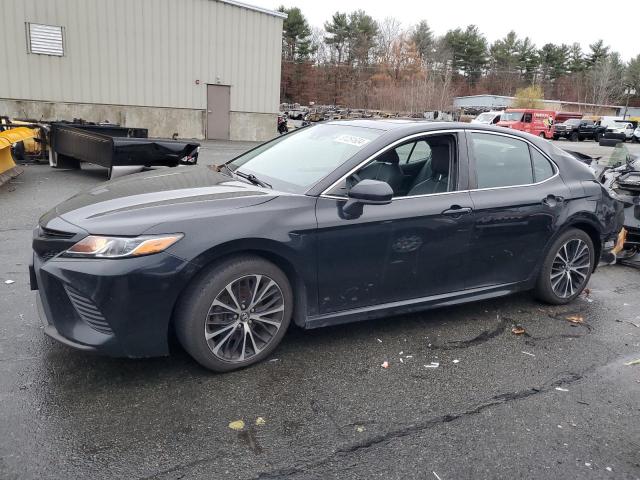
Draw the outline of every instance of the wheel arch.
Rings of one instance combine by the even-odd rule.
[[[179,293],[172,312],[168,330],[168,334],[172,334],[177,307],[184,294],[188,291],[189,287],[214,265],[236,256],[251,255],[260,257],[272,263],[282,270],[291,284],[293,294],[294,304],[292,319],[297,326],[304,327],[307,319],[307,287],[303,277],[295,267],[295,251],[275,241],[262,238],[258,239],[243,239],[218,245],[204,252],[194,259],[192,263],[198,265]]]

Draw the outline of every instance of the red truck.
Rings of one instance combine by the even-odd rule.
[[[553,125],[557,122],[562,122],[570,118],[581,118],[583,114],[575,112],[558,112],[551,110],[525,109],[506,109],[497,125],[530,133],[534,135],[549,139],[553,139],[554,131]]]

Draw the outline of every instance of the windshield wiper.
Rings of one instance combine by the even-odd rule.
[[[266,182],[262,181],[253,174],[248,174],[241,172],[237,170],[232,170],[225,162],[224,164],[216,165],[212,166],[215,171],[220,172],[224,169],[230,177],[239,177],[246,180],[255,185],[260,186],[264,188],[272,188],[272,186]]]
[[[255,185],[260,186],[264,188],[272,188],[272,185],[269,184],[263,181],[258,178],[253,174],[249,174],[235,170],[233,173],[238,176],[249,181],[250,182]],[[227,168],[230,170],[228,166]]]

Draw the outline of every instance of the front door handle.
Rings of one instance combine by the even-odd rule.
[[[443,211],[442,214],[443,215],[452,217],[457,218],[463,215],[469,214],[472,212],[472,208],[468,207],[462,207],[458,205],[453,205],[448,209]]]

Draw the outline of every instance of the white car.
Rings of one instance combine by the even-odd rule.
[[[497,124],[500,120],[501,115],[505,112],[502,111],[488,111],[490,112],[485,112],[478,115],[475,119],[471,120],[471,123],[480,124],[486,124],[488,125]]]
[[[632,123],[624,121],[616,121],[611,124],[607,126],[605,138],[616,138],[623,141],[629,140],[633,138],[634,134],[635,128]]]
[[[640,142],[640,126],[634,130],[632,140],[635,142]]]

